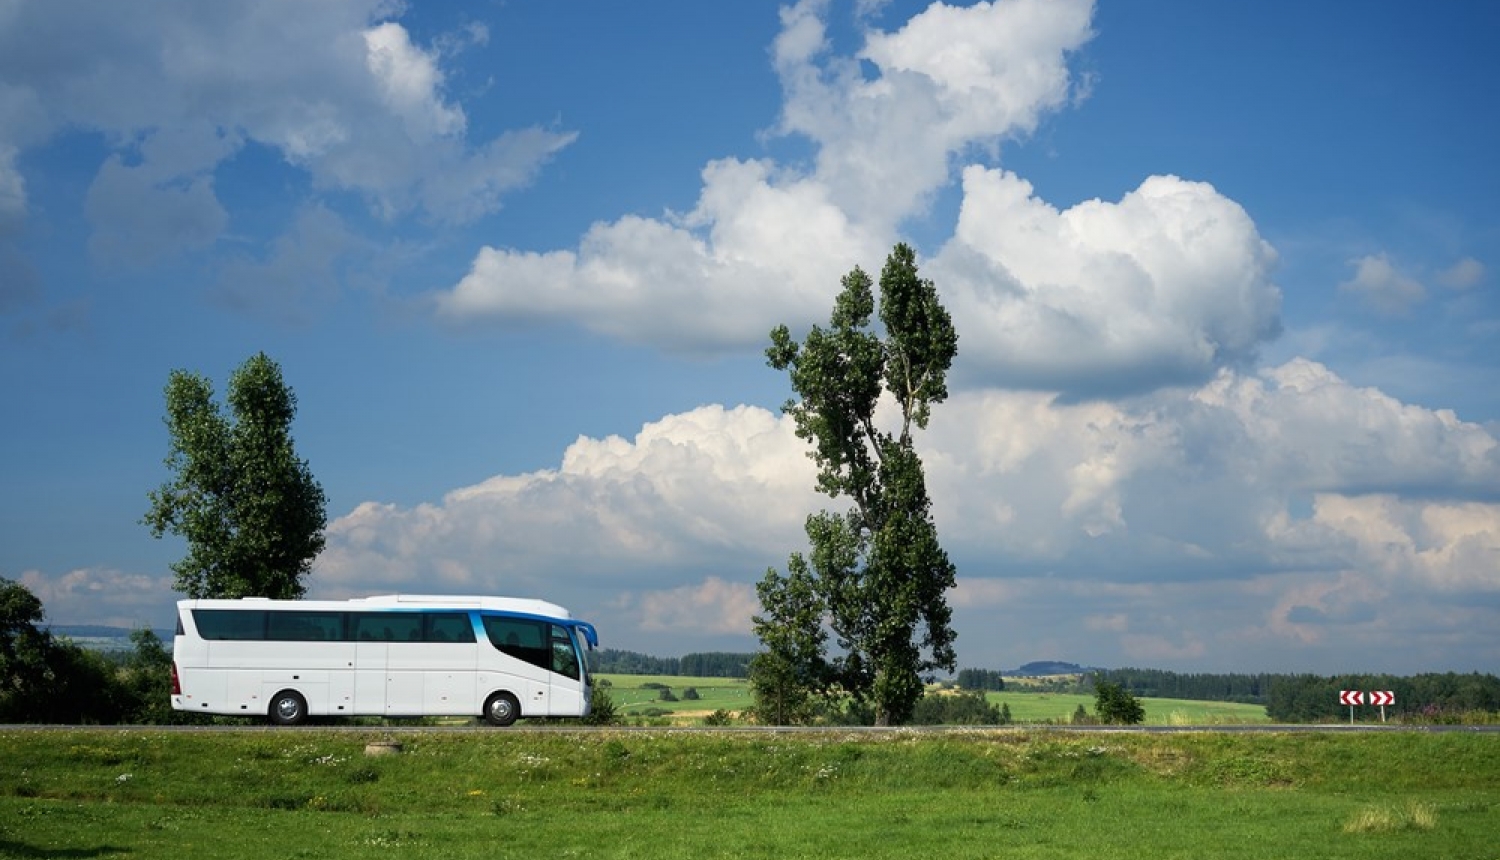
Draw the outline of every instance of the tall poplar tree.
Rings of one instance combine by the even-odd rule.
[[[799,346],[784,325],[773,329],[767,355],[770,366],[787,372],[797,396],[782,408],[794,419],[798,435],[812,444],[810,455],[818,466],[817,489],[831,498],[847,497],[851,504],[845,512],[818,512],[806,519],[812,585],[841,653],[817,658],[803,675],[833,680],[845,693],[873,705],[878,725],[906,723],[923,691],[923,672],[955,669],[954,634],[945,594],[955,583],[955,569],[938,541],[921,461],[913,446],[913,430],[927,428],[932,406],[947,399],[946,376],[957,350],[957,335],[931,281],[920,278],[911,247],[898,243],[890,254],[880,275],[879,331],[873,325],[876,308],[870,277],[858,267],[844,277],[827,329],[815,325]],[[760,589],[765,619],[786,615],[775,604],[795,591],[772,569]],[[877,406],[887,396],[899,410],[899,423],[889,430],[876,425]],[[806,562],[794,554],[789,569],[797,572]]]
[[[261,352],[236,369],[229,380],[227,400],[231,417],[226,417],[214,400],[213,386],[203,375],[174,369],[165,390],[171,448],[165,462],[175,477],[149,494],[151,506],[143,521],[157,538],[168,532],[184,537],[189,548],[186,557],[171,565],[176,575],[176,588],[190,597],[234,598],[252,596],[286,599],[300,598],[306,590],[303,580],[324,544],[326,496],[304,460],[297,458],[289,429],[296,412],[296,396],[284,383],[279,365]]]

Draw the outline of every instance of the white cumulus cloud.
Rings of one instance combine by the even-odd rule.
[[[896,32],[870,31],[858,55],[834,55],[826,41],[823,3],[805,2],[784,11],[772,61],[786,93],[777,131],[808,137],[818,150],[811,172],[759,160],[720,159],[705,166],[699,202],[687,215],[650,218],[631,216],[593,225],[574,249],[542,251],[486,247],[457,286],[436,296],[438,312],[448,320],[554,320],[669,350],[712,351],[760,344],[773,324],[808,325],[825,316],[842,276],[856,265],[878,270],[903,219],[920,213],[932,193],[949,182],[952,161],[974,145],[986,146],[1033,129],[1041,115],[1066,103],[1071,87],[1066,57],[1090,37],[1091,1],[1002,0],[957,10],[937,4]],[[877,72],[868,80],[861,71],[862,60]]]
[[[956,233],[929,270],[947,297],[960,335],[962,369],[997,384],[1089,393],[1149,389],[1161,384],[1202,382],[1221,367],[1248,364],[1258,345],[1279,332],[1280,293],[1270,278],[1276,256],[1242,208],[1207,185],[1168,176],[1151,177],[1117,203],[1092,200],[1061,212],[1035,196],[1030,184],[1012,173],[975,166],[964,171],[964,197]]]
[[[430,588],[507,593],[542,592],[553,575],[566,570],[570,578],[604,588],[634,589],[678,581],[683,568],[721,576],[737,576],[747,558],[778,557],[797,534],[813,502],[811,465],[788,420],[757,408],[710,406],[648,423],[634,438],[579,439],[566,450],[559,468],[514,476],[502,475],[451,492],[439,503],[406,508],[368,501],[328,526],[328,550],[320,557],[315,584],[320,593],[352,594],[411,587],[414,578]]]

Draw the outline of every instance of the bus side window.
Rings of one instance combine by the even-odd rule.
[[[266,638],[266,611],[259,611],[194,609],[193,615],[200,637],[206,640],[262,640]]]
[[[342,613],[273,610],[268,613],[267,639],[289,641],[317,641],[342,639],[343,617]]]
[[[466,613],[429,613],[425,617],[427,631],[425,639],[430,642],[450,642],[473,643],[475,639],[473,628]]]
[[[550,654],[545,640],[547,625],[541,622],[524,619],[486,616],[484,622],[487,634],[492,644],[503,653],[544,669],[550,669]]]
[[[354,613],[350,620],[350,630],[352,638],[362,641],[382,641],[386,638],[383,628],[383,620],[381,615],[376,613]]]

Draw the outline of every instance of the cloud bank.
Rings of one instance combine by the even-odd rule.
[[[1175,654],[1178,660],[1206,659],[1245,642],[1291,635],[1315,638],[1377,606],[1381,623],[1394,608],[1410,619],[1449,603],[1500,602],[1493,561],[1500,556],[1500,442],[1482,427],[1350,385],[1320,365],[1299,360],[1254,375],[1223,371],[1206,385],[1119,402],[1067,402],[1051,394],[996,390],[961,393],[939,409],[921,444],[942,539],[960,569],[954,604],[968,617],[1041,611],[1062,593],[1099,608],[1066,622],[1089,629],[1089,639],[1142,656]],[[748,632],[755,580],[806,543],[800,529],[806,512],[837,505],[811,492],[813,468],[789,421],[759,408],[711,406],[648,423],[634,438],[578,439],[554,470],[494,478],[450,493],[441,503],[407,508],[369,502],[334,522],[313,583],[320,594],[410,588],[414,579],[438,590],[548,594],[605,611],[630,642],[667,630],[689,642]],[[1193,615],[1208,594],[1262,604],[1228,628]],[[1174,615],[1193,639],[1160,640],[1163,617]],[[1124,595],[1111,612],[1103,596]]]

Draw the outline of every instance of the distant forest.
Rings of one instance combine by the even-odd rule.
[[[1128,667],[1117,669],[1087,669],[1072,686],[1081,691],[1091,690],[1096,681],[1115,683],[1139,697],[1232,702],[1263,705],[1272,721],[1292,723],[1334,721],[1348,718],[1349,707],[1338,703],[1342,690],[1389,691],[1395,694],[1395,704],[1386,707],[1387,718],[1408,717],[1440,722],[1474,711],[1500,712],[1500,678],[1492,674],[1429,673],[1405,677],[1386,675],[1346,675],[1329,677],[1306,674],[1185,673]],[[662,658],[618,649],[603,649],[593,653],[593,670],[603,673],[738,678],[748,677],[751,654],[720,652],[686,654],[680,658]],[[966,689],[1005,689],[998,670],[966,669],[958,674],[958,685]],[[1372,705],[1356,706],[1356,716],[1364,720],[1379,710]]]
[[[679,658],[662,658],[629,651],[605,648],[593,651],[590,663],[593,671],[602,673],[727,678],[747,678],[749,674],[749,663],[754,654],[718,652],[691,653]]]
[[[1388,675],[1345,675],[1329,677],[1305,674],[1184,674],[1152,669],[1127,668],[1095,671],[1094,677],[1119,684],[1137,696],[1248,703],[1265,705],[1268,717],[1277,722],[1317,722],[1349,718],[1349,706],[1339,704],[1339,693],[1346,690],[1363,692],[1386,691],[1394,693],[1395,703],[1385,708],[1387,717],[1416,717],[1439,722],[1471,711],[1500,712],[1500,679],[1491,674],[1428,673],[1404,677]],[[1356,706],[1355,717],[1365,717],[1374,712],[1369,705]]]

